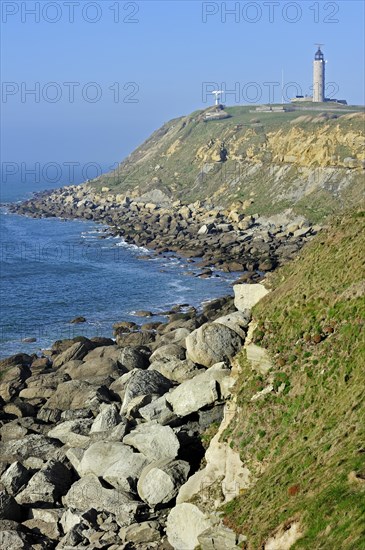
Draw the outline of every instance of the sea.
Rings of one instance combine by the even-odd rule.
[[[0,359],[21,352],[38,354],[57,340],[76,337],[80,335],[88,337],[99,336],[113,337],[113,323],[123,320],[133,321],[139,324],[152,320],[166,320],[160,315],[176,304],[188,304],[200,308],[205,301],[231,293],[234,275],[216,272],[210,279],[202,279],[196,276],[200,272],[195,264],[169,253],[161,257],[146,249],[127,244],[122,238],[106,237],[105,227],[93,222],[52,218],[35,219],[9,213],[5,206],[0,207],[0,238],[1,242],[0,273]],[[2,204],[24,200],[35,192],[49,188],[49,184],[20,181],[13,178],[6,183],[2,182],[0,199]],[[155,316],[146,320],[134,315],[140,310],[150,310]],[[80,324],[69,323],[77,316],[84,316],[87,322]]]

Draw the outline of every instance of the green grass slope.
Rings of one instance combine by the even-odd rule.
[[[365,550],[365,403],[364,388],[365,366],[365,339],[364,335],[365,313],[365,212],[358,211],[335,221],[331,228],[315,238],[302,252],[297,260],[272,274],[271,283],[273,290],[253,311],[257,326],[254,334],[255,342],[268,350],[273,361],[273,370],[265,377],[250,369],[243,351],[239,356],[242,372],[237,388],[239,411],[225,435],[257,478],[255,485],[225,507],[226,523],[248,537],[248,549],[259,550],[280,525],[287,530],[294,520],[299,522],[302,537],[293,545],[292,549]],[[273,391],[252,402],[251,397],[272,382]]]
[[[364,197],[363,193],[365,158],[365,118],[361,108],[348,107],[348,113],[337,110],[332,106],[323,105],[320,111],[307,108],[302,111],[280,112],[256,112],[252,106],[236,106],[225,109],[231,117],[221,120],[205,121],[206,110],[170,121],[155,132],[114,171],[104,175],[90,183],[98,189],[108,187],[111,192],[139,195],[154,189],[160,189],[172,198],[188,202],[210,198],[214,204],[228,206],[233,203],[240,203],[247,213],[273,214],[291,206],[314,221],[319,220],[345,206],[357,205]],[[228,153],[227,162],[220,162],[219,149],[223,141]]]

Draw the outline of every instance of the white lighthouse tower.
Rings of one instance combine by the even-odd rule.
[[[313,63],[313,102],[325,102],[325,64],[324,55],[321,49],[322,44],[315,44],[318,46],[318,50],[316,51],[315,56]]]

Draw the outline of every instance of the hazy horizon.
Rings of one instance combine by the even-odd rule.
[[[311,94],[312,64],[317,40],[324,42],[328,95],[356,104],[364,104],[363,53],[364,31],[362,26],[364,7],[362,2],[182,2],[141,1],[137,2],[57,2],[40,3],[29,2],[2,2],[2,162],[24,163],[30,171],[35,164],[57,163],[76,166],[91,163],[102,166],[104,171],[123,159],[166,121],[211,105],[215,101],[209,92],[216,86],[228,90],[224,100],[228,106],[281,101],[281,77],[287,96]]]

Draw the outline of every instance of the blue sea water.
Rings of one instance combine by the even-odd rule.
[[[201,279],[185,274],[198,272],[194,265],[174,256],[158,257],[146,250],[127,245],[121,238],[103,238],[104,227],[93,222],[75,221],[64,221],[56,218],[34,219],[8,213],[5,208],[1,208],[0,227],[1,248],[0,291],[0,358],[22,351],[33,353],[45,348],[58,339],[74,337],[78,335],[93,336],[112,336],[112,324],[121,320],[129,320],[139,323],[147,322],[133,315],[135,311],[149,310],[157,314],[167,310],[173,305],[183,303],[199,306],[202,302],[231,292],[231,281],[229,277]],[[2,189],[1,202],[8,202],[23,199],[30,195],[29,187],[23,183]],[[84,316],[88,321],[81,325],[70,324],[70,320],[79,315]],[[35,338],[36,342],[23,342],[30,338]],[[147,253],[149,260],[143,258]]]

